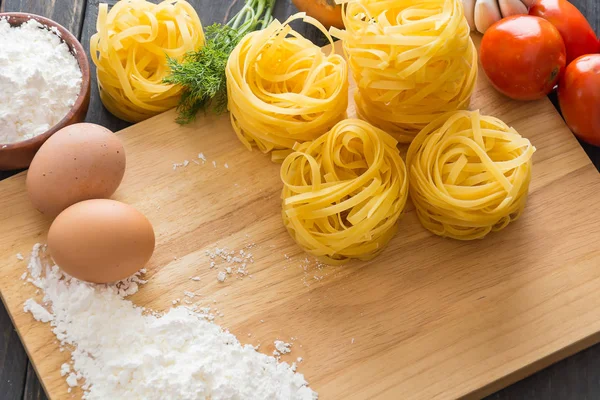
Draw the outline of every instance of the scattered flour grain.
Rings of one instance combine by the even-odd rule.
[[[241,345],[235,336],[207,320],[205,316],[181,306],[171,309],[163,315],[147,314],[124,297],[136,292],[142,281],[138,274],[120,283],[108,285],[95,285],[83,282],[62,273],[57,266],[43,265],[39,255],[42,248],[39,244],[34,247],[28,269],[33,283],[44,291],[43,306],[32,299],[26,300],[25,311],[31,312],[36,319],[51,323],[52,329],[60,343],[72,350],[72,371],[65,380],[70,387],[81,385],[85,400],[125,399],[137,400],[260,399],[313,400],[318,395],[308,387],[303,375],[297,373],[286,363],[278,363],[276,359],[258,352],[250,345]]]

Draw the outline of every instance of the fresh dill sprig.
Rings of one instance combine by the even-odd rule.
[[[206,45],[198,51],[187,53],[181,61],[173,58],[168,58],[168,64],[172,73],[164,79],[164,83],[180,85],[184,87],[177,109],[178,113],[177,122],[183,124],[193,121],[198,111],[210,105],[217,114],[226,111],[227,101],[225,69],[229,55],[239,41],[237,32],[227,25],[215,24],[206,28]]]
[[[227,94],[225,69],[229,55],[242,38],[248,33],[258,28],[263,29],[272,21],[272,12],[276,0],[246,0],[244,7],[226,24],[213,24],[205,29],[205,46],[197,51],[187,53],[182,60],[166,58],[172,73],[164,79],[164,83],[183,86],[182,94],[177,108],[178,116],[176,121],[181,124],[187,124],[194,120],[199,110],[206,110],[210,109],[216,113],[225,112],[227,107]]]

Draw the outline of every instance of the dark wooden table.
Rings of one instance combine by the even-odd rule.
[[[579,400],[600,398],[600,344],[583,351],[507,388],[489,396],[488,400],[511,399],[573,399]],[[17,400],[46,399],[45,395],[4,306],[0,303],[0,400]],[[48,17],[61,24],[78,37],[85,48],[89,51],[89,38],[94,33],[99,1],[93,0],[0,0],[0,11],[19,11],[28,12]],[[87,121],[103,125],[114,131],[124,128],[129,124],[114,117],[103,108],[98,96],[95,79],[92,84],[92,96]],[[214,22],[222,22],[231,0],[187,0],[196,6],[205,27]],[[587,16],[596,31],[600,34],[600,0],[571,0]],[[274,15],[281,20],[296,11],[290,0],[278,0]],[[600,172],[600,149],[582,144],[582,145]],[[324,38],[315,30],[310,29],[303,31],[307,37],[319,44],[325,44]],[[13,174],[0,172],[0,180]],[[117,0],[110,0],[109,4],[114,4]],[[551,95],[551,99],[556,105],[556,100]]]

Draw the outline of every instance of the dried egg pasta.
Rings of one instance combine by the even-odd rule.
[[[532,158],[535,148],[528,139],[521,137],[518,132],[497,118],[482,115],[477,111],[458,111],[441,117],[427,126],[411,143],[407,156],[411,198],[417,210],[418,217],[425,228],[438,235],[463,240],[483,238],[491,231],[499,231],[519,217],[525,207],[531,175]]]
[[[292,29],[289,24],[294,20],[301,19],[314,25],[324,33],[333,45],[332,39],[321,23],[299,12],[283,23],[276,20],[263,30],[247,34],[230,55],[226,70],[230,116],[232,125],[240,141],[251,150],[254,144],[265,153],[276,150],[272,155],[274,160],[281,160],[296,143],[312,140],[327,132],[331,127],[346,116],[348,97],[347,65],[342,56],[334,54],[333,46],[328,55],[324,54],[321,49]]]
[[[398,0],[337,0],[344,4],[343,15],[345,30],[331,28],[332,34],[343,40],[346,55],[358,87],[355,99],[359,116],[398,138],[402,142],[410,142],[418,132],[430,122],[446,112],[468,108],[477,75],[477,53],[469,34],[469,27],[464,15],[461,0],[422,0],[418,1]]]
[[[161,81],[171,73],[166,61],[166,56],[180,60],[187,52],[197,50],[204,45],[204,34],[200,19],[191,5],[183,0],[170,0],[155,4],[145,0],[120,0],[109,11],[106,3],[100,4],[97,22],[97,31],[90,40],[90,48],[91,58],[96,66],[100,96],[104,105],[113,115],[130,122],[138,122],[177,106],[181,90],[180,86],[168,85]]]
[[[405,164],[400,157],[396,140],[390,135],[362,120],[350,119],[339,122],[326,134],[313,141],[295,145],[293,152],[284,161],[281,168],[281,178],[284,184],[282,193],[283,219],[288,232],[303,249],[328,263],[341,263],[351,259],[369,260],[380,253],[396,232],[398,220],[405,206],[408,195],[408,182]]]

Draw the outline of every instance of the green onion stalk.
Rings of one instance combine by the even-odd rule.
[[[246,0],[242,9],[225,24],[216,23],[205,28],[205,45],[199,50],[187,53],[181,60],[167,57],[167,61],[171,71],[170,75],[165,78],[163,82],[168,84],[181,85],[183,89],[177,108],[178,115],[176,121],[181,124],[186,124],[192,122],[200,110],[211,110],[218,114],[227,111],[227,94],[225,70],[228,58],[235,47],[246,34],[258,29],[264,29],[273,19],[272,14],[276,0]]]

